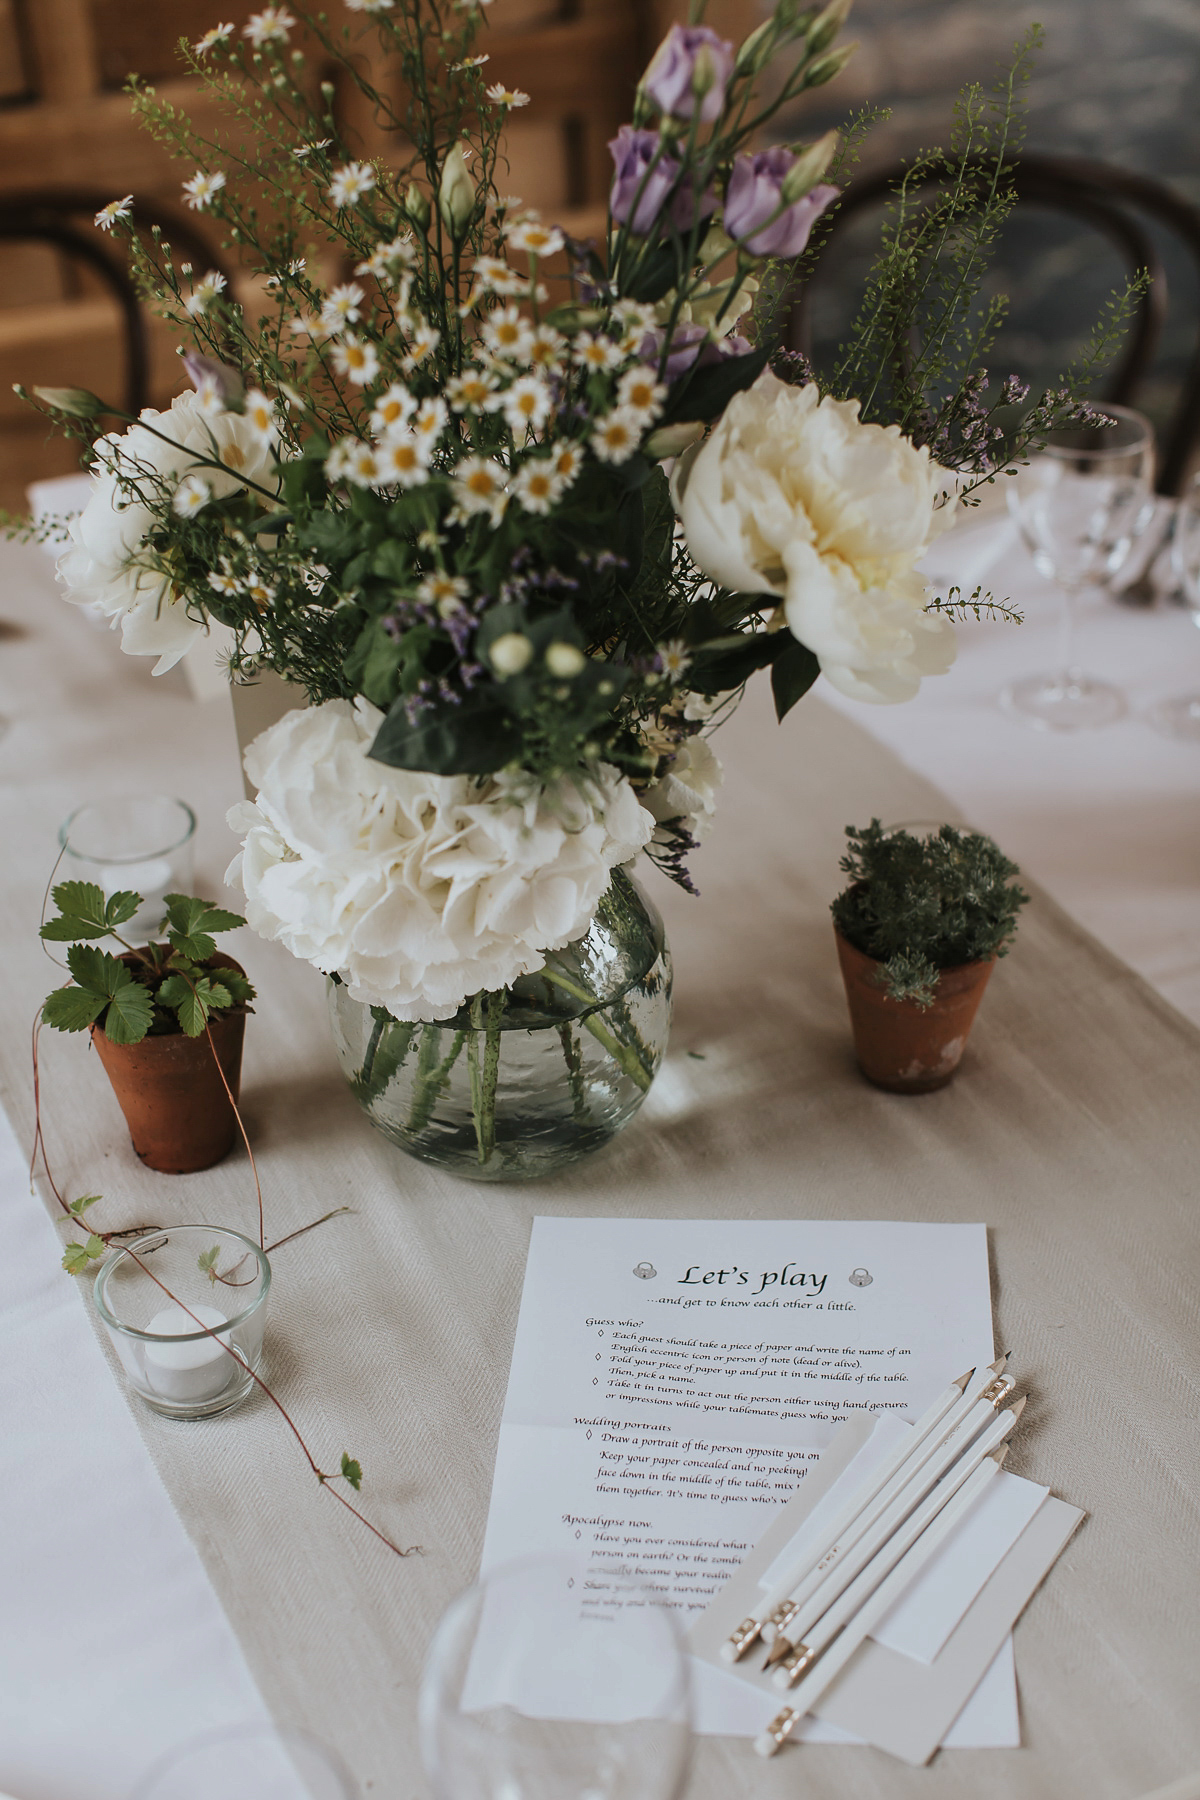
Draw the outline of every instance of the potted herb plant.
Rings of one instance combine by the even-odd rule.
[[[150,1167],[164,1173],[190,1173],[216,1164],[231,1150],[238,1128],[236,1109],[245,1021],[256,993],[239,964],[216,948],[213,935],[244,924],[242,916],[191,896],[165,896],[166,942],[137,947],[120,936],[120,929],[143,905],[142,896],[125,890],[106,897],[96,884],[68,881],[55,887],[51,896],[59,914],[40,927],[43,940],[70,943],[66,961],[73,981],[50,994],[42,1009],[42,1022],[65,1032],[89,1030],[127,1121],[135,1153]],[[121,947],[116,955],[88,941],[109,938]]]
[[[851,846],[839,865],[852,879],[832,905],[838,953],[847,994],[858,1065],[869,1081],[893,1092],[921,1094],[947,1085],[957,1070],[975,1014],[997,958],[1004,955],[1015,933],[1019,909],[1029,898],[1013,879],[1020,871],[988,837],[944,825],[928,837],[901,829],[885,831],[876,818],[866,829],[846,827]]]

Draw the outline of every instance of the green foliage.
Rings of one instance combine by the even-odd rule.
[[[65,1247],[62,1259],[62,1266],[69,1274],[77,1274],[86,1271],[91,1264],[104,1256],[106,1249],[104,1241],[97,1235],[91,1234],[84,1243],[70,1242]]]
[[[1004,955],[1015,933],[1019,909],[1029,898],[1013,879],[1020,871],[989,838],[946,825],[925,839],[902,830],[886,833],[876,818],[867,828],[846,827],[850,847],[839,866],[852,879],[830,908],[838,929],[852,946],[881,963],[880,981],[891,998],[913,1000],[924,1007],[932,1003],[940,969]]]
[[[212,1246],[209,1250],[201,1253],[198,1257],[198,1267],[201,1273],[207,1276],[211,1285],[215,1285],[217,1279],[216,1264],[219,1258],[219,1246]]]
[[[143,898],[135,892],[116,893],[106,901],[98,885],[69,881],[53,888],[52,898],[60,913],[39,928],[43,941],[70,942],[66,961],[74,983],[54,990],[42,1006],[42,1021],[55,1029],[76,1033],[97,1025],[114,1044],[139,1043],[149,1032],[158,1035],[181,1030],[191,1038],[202,1034],[212,1013],[234,1007],[249,1009],[256,991],[240,970],[210,966],[217,950],[213,934],[243,925],[242,916],[195,897],[173,894],[165,897],[167,942],[138,948],[124,940],[117,927],[136,915]],[[118,956],[80,940],[111,936],[125,953]]]
[[[344,1452],[341,1458],[340,1470],[341,1474],[356,1491],[361,1489],[363,1475],[360,1463]]]

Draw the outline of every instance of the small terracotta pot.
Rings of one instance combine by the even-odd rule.
[[[192,1038],[182,1032],[144,1037],[138,1044],[115,1045],[99,1027],[92,1027],[92,1039],[126,1119],[135,1153],[149,1167],[162,1173],[187,1173],[209,1168],[227,1155],[239,1134],[235,1113],[220,1077],[207,1034]],[[212,1014],[209,1023],[213,1044],[234,1098],[238,1096],[246,1012],[242,1010]],[[244,970],[231,958],[218,951],[209,966]]]
[[[931,1008],[889,998],[877,978],[882,965],[852,946],[839,932],[834,931],[846,991],[858,1064],[863,1075],[877,1086],[893,1092],[911,1094],[928,1092],[946,1086],[953,1078],[963,1054],[970,1029],[996,959],[991,958],[941,970]]]

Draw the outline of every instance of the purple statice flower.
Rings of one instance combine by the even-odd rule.
[[[735,160],[727,188],[723,222],[726,233],[754,256],[796,257],[804,251],[815,222],[838,195],[840,190],[829,184],[819,184],[781,211],[785,179],[798,159],[784,146],[773,146],[759,153],[741,155]]]
[[[710,123],[720,116],[734,64],[734,46],[707,26],[684,27],[677,24],[672,27],[656,52],[642,80],[641,87],[662,113],[690,120],[698,110],[701,122]],[[696,88],[703,85],[706,90],[698,99]]]
[[[658,132],[624,125],[608,146],[614,161],[614,176],[610,197],[611,213],[617,223],[629,222],[635,233],[647,236],[664,213],[679,231],[688,231],[698,218],[714,210],[717,201],[711,190],[698,200],[691,177],[684,177],[680,162],[663,150]]]
[[[1029,395],[1029,383],[1014,374],[1006,378],[1001,390],[999,404],[1006,405],[1022,404]]]

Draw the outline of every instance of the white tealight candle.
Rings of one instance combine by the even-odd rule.
[[[196,1403],[215,1398],[226,1388],[238,1364],[223,1346],[229,1336],[196,1338],[186,1342],[186,1334],[225,1324],[228,1315],[198,1302],[187,1309],[175,1302],[154,1315],[145,1329],[163,1341],[144,1341],[146,1379],[151,1387],[164,1398],[179,1403]]]
[[[103,865],[98,870],[99,879],[106,897],[118,891],[138,891],[150,902],[156,901],[165,893],[172,880],[172,865],[167,858],[151,858],[142,862],[121,864]]]

